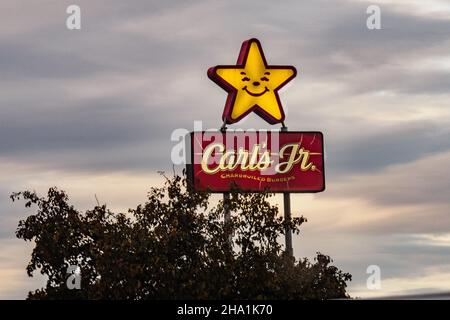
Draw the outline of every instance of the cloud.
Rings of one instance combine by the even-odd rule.
[[[114,209],[123,210],[143,201],[148,187],[159,183],[155,170],[172,170],[170,133],[177,128],[193,130],[193,120],[203,120],[204,128],[219,127],[226,93],[206,77],[206,69],[212,65],[235,63],[242,41],[251,37],[260,37],[269,64],[295,64],[300,75],[281,96],[291,130],[324,130],[327,155],[327,192],[316,195],[292,195],[295,214],[304,213],[309,219],[295,245],[297,256],[312,256],[317,249],[334,257],[337,264],[355,275],[354,292],[363,292],[368,264],[381,264],[388,279],[386,293],[418,287],[436,289],[448,270],[444,261],[448,254],[446,242],[439,238],[437,246],[426,243],[433,234],[449,232],[448,170],[449,152],[449,61],[450,39],[449,10],[443,1],[381,1],[383,30],[369,31],[366,27],[366,8],[372,1],[289,1],[281,3],[265,1],[136,1],[131,5],[122,1],[77,1],[82,10],[82,31],[68,31],[65,27],[66,7],[73,2],[48,0],[23,2],[9,0],[0,2],[0,17],[5,25],[0,31],[0,161],[0,206],[3,217],[0,227],[1,251],[0,274],[11,279],[0,294],[4,297],[23,297],[27,288],[37,287],[22,276],[23,263],[30,252],[21,252],[15,264],[8,264],[7,255],[24,244],[9,244],[18,220],[28,213],[20,205],[10,203],[7,197],[12,191],[34,188],[42,193],[53,184],[67,190],[78,208],[93,207],[95,194]],[[268,128],[258,117],[252,115],[239,125],[245,128]]]
[[[336,195],[339,194],[341,196],[352,193],[357,196],[363,194],[364,198],[377,204],[381,204],[386,206],[401,205],[411,205],[430,204],[441,205],[450,203],[444,190],[449,190],[450,186],[450,172],[446,170],[450,157],[450,153],[447,152],[426,157],[411,163],[393,165],[387,168],[382,173],[361,175],[350,177],[346,182],[339,184]],[[359,192],[354,193],[355,189]]]
[[[447,293],[450,288],[450,281],[448,281],[450,274],[449,266],[437,268],[436,267],[428,268],[421,276],[400,277],[384,279],[382,278],[380,290],[370,290],[365,286],[356,286],[351,289],[354,297],[371,298],[381,298],[410,295],[421,295],[433,293],[433,294],[440,293]]]
[[[32,278],[28,277],[25,269],[28,263],[31,252],[31,245],[18,240],[8,240],[0,239],[0,279],[2,280],[2,284],[0,287],[0,299],[24,299],[29,292],[45,286],[45,278],[38,273]]]
[[[375,171],[390,165],[403,164],[434,154],[448,151],[450,148],[450,130],[435,123],[429,123],[422,121],[410,123],[400,126],[396,125],[390,126],[383,125],[373,126],[373,128],[379,129],[375,132],[355,132],[354,136],[345,140],[327,144],[328,165],[331,166],[331,170],[344,174],[355,174],[359,172],[366,172]]]

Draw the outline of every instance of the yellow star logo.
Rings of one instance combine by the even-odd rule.
[[[221,65],[208,69],[208,77],[229,93],[223,114],[222,119],[228,124],[237,122],[253,111],[271,124],[283,122],[285,117],[278,94],[278,90],[296,76],[296,69],[292,66],[269,66],[266,61],[260,42],[256,39],[251,39],[243,42],[236,66],[234,65]]]

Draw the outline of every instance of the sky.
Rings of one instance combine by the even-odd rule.
[[[56,186],[68,192],[74,205],[81,210],[96,206],[95,196],[113,210],[125,210],[144,202],[148,189],[163,182],[157,171],[172,170],[170,154],[174,144],[170,136],[178,127],[193,131],[194,121],[203,121],[204,129],[220,127],[226,93],[206,77],[208,67],[220,64],[235,64],[242,41],[255,37],[260,40],[269,64],[294,65],[299,74],[280,94],[286,115],[286,124],[290,130],[321,131],[325,134],[327,191],[317,194],[296,194],[291,196],[293,216],[305,215],[309,220],[294,239],[294,252],[297,257],[312,257],[319,251],[332,257],[336,266],[354,275],[348,291],[355,298],[450,291],[450,54],[450,0],[388,0],[228,1],[82,0],[2,0],[0,6],[0,299],[21,299],[45,283],[40,274],[28,279],[25,268],[30,258],[32,244],[16,239],[14,233],[19,222],[34,211],[8,199],[12,192],[30,189],[43,194],[49,187]],[[81,30],[68,30],[66,7],[75,3],[81,7]],[[381,8],[381,30],[368,30],[366,7],[375,4]],[[373,290],[367,287],[367,267],[377,265],[381,271],[381,288]],[[270,128],[260,117],[251,114],[233,128]],[[274,200],[281,205],[281,195]]]

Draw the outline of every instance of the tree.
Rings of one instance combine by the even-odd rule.
[[[318,253],[314,263],[302,258],[298,261],[283,253],[283,247],[278,241],[288,225],[298,235],[300,225],[307,220],[301,217],[286,221],[278,215],[278,207],[268,201],[270,193],[233,193],[227,204],[222,201],[215,205],[210,204],[210,194],[203,192],[192,192],[187,189],[185,176],[175,176],[166,180],[164,187],[151,189],[146,203],[124,213],[112,213],[104,204],[82,213],[71,206],[66,192],[51,187],[46,197],[40,197],[34,192],[27,191],[11,194],[12,201],[23,198],[27,207],[37,205],[37,212],[19,223],[16,233],[18,238],[36,243],[26,271],[30,277],[37,270],[48,277],[46,287],[29,293],[29,299],[323,299],[348,297],[346,287],[352,276],[332,266],[330,257]],[[80,266],[81,274],[81,290],[70,290],[66,284],[68,276],[67,271],[70,265]],[[223,221],[224,204],[229,206],[234,215],[226,225]]]

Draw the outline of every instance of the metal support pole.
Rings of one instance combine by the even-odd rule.
[[[290,226],[286,226],[285,231],[285,244],[286,252],[289,256],[293,256],[292,232]],[[289,194],[288,192],[283,194],[284,198],[284,217],[285,221],[290,222],[291,220],[291,211],[290,196],[290,192]]]
[[[231,215],[229,205],[230,197],[230,193],[226,192],[227,193],[223,193],[224,209],[224,225],[226,229],[231,219]],[[228,242],[231,246],[232,242],[232,233],[231,231],[228,235]]]
[[[230,198],[230,194],[229,192],[225,192],[223,193],[224,209],[224,225],[227,226],[231,219],[230,209],[229,206]],[[224,120],[223,124],[220,130],[222,133],[226,133],[226,128],[227,130],[226,124],[226,120]],[[228,236],[228,241],[230,245],[232,242],[232,235],[231,232]]]
[[[227,223],[229,222],[231,218],[230,213],[229,203],[230,199],[230,193],[226,192],[227,193],[223,193],[224,207],[224,222]]]
[[[290,226],[286,226],[285,231],[285,250],[286,252],[289,256],[293,256],[292,232]],[[290,194],[289,192],[285,192],[284,194],[283,192],[284,208],[284,219],[287,223],[291,221],[291,211]],[[283,121],[282,125],[281,132],[287,132],[288,130]]]

